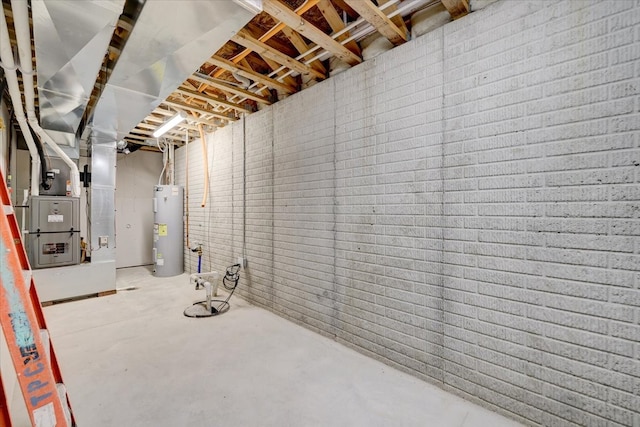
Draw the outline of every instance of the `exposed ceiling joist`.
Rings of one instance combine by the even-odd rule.
[[[345,24],[334,7],[330,0],[320,0],[318,4],[318,9],[334,32],[342,31],[345,27]],[[357,55],[361,55],[361,51],[357,43],[352,40],[345,44],[344,46]],[[349,32],[346,32],[336,39],[341,41],[349,37]]]
[[[252,50],[261,56],[269,59],[287,67],[301,74],[312,74],[321,79],[326,78],[323,74],[318,72],[309,66],[298,61],[282,53],[270,46],[252,37],[247,31],[241,30],[232,39],[233,41],[243,46]]]
[[[260,83],[273,89],[278,89],[290,94],[296,92],[295,88],[249,69],[243,66],[218,56],[214,55],[207,62],[211,64],[224,69],[230,72],[234,72],[241,76]]]
[[[278,23],[264,34],[257,39],[260,41],[265,42],[282,30],[286,25],[282,23]],[[307,0],[303,5],[296,9],[295,13],[299,16],[306,12],[318,3],[319,0]],[[231,62],[238,63],[253,51],[250,49],[246,49],[231,59]],[[224,72],[224,70],[217,70],[213,75],[213,77],[220,77]]]
[[[231,108],[241,112],[249,113],[253,111],[252,110],[239,104],[234,103],[226,100],[221,99],[205,93],[191,90],[184,88],[180,88],[176,90],[177,93],[204,101],[215,106],[219,106],[227,108]]]
[[[145,118],[145,122],[157,123],[155,124],[149,124],[143,122],[137,126],[143,127],[143,125],[147,125],[150,128],[156,129],[157,128],[157,124],[163,124],[166,120],[162,118],[151,115]],[[184,123],[181,123],[179,127],[191,130],[197,130],[197,126],[192,125]]]
[[[201,114],[206,115],[212,116],[224,120],[229,121],[233,121],[236,119],[227,115],[223,114],[196,106],[185,103],[172,100],[164,100],[163,104],[180,109],[184,109]]]
[[[369,0],[345,0],[345,2],[351,6],[355,10],[380,33],[395,45],[401,44],[407,41],[408,37],[407,33],[399,28],[389,17],[373,3]]]
[[[134,137],[141,139],[148,139],[153,138],[153,131],[143,130],[144,129],[133,128],[127,136]],[[184,137],[179,135],[175,135],[175,132],[168,132],[162,136],[163,139],[180,140]]]
[[[352,52],[348,49],[305,19],[299,16],[292,10],[278,0],[263,0],[263,9],[273,17],[291,28],[350,65],[356,65],[363,61],[360,57]]]
[[[299,53],[303,53],[307,52],[310,48],[305,41],[302,36],[301,36],[290,28],[285,26],[282,30],[283,33],[289,40]],[[309,64],[313,69],[326,75],[327,71],[326,69],[319,60],[315,60]]]
[[[392,22],[398,26],[398,28],[406,34],[410,34],[410,33],[406,25],[404,20],[400,14],[398,14],[391,18],[390,18]],[[384,8],[386,14],[388,15],[396,11],[398,9],[397,4],[392,4]],[[383,7],[387,3],[392,0],[377,0],[379,7]]]
[[[270,105],[271,103],[268,99],[257,94],[234,86],[230,84],[223,83],[208,76],[200,73],[195,73],[189,78],[191,79],[218,89],[243,97],[265,104]]]
[[[283,79],[283,82],[289,85],[297,85],[296,81],[290,74],[286,69],[280,69],[283,67],[279,63],[272,60],[267,57],[262,58],[269,67],[274,71],[279,70],[276,75],[278,79]],[[242,60],[245,61],[247,60]]]
[[[357,12],[352,9],[345,1],[346,0],[333,0],[334,3],[343,10],[346,14],[350,16],[351,18],[356,19],[358,16]]]
[[[466,15],[470,12],[469,4],[468,0],[440,0],[445,7],[453,19],[455,20],[462,17]]]
[[[150,123],[142,122],[137,125],[138,128],[145,130],[156,130],[158,126],[154,120],[154,123]],[[197,127],[192,125],[186,124],[181,124],[180,127],[182,129],[197,130]],[[163,123],[162,119],[158,119],[160,123]],[[148,117],[147,119],[144,120],[148,120]]]

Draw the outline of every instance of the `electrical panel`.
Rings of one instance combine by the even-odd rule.
[[[27,237],[31,268],[44,268],[78,264],[80,260],[80,230],[79,226],[80,220],[79,198],[50,196],[32,196],[30,200],[30,225]]]

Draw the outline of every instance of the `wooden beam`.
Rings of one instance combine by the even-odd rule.
[[[334,33],[342,30],[345,28],[345,24],[333,5],[330,0],[320,0],[317,7],[329,25],[332,29]],[[344,46],[357,55],[361,55],[361,51],[360,48],[356,42],[352,40],[344,45]],[[346,32],[336,39],[341,41],[349,37],[349,32]]]
[[[205,93],[191,90],[183,88],[178,88],[175,92],[198,99],[199,99],[215,106],[221,106],[227,108],[231,108],[241,112],[251,113],[252,110],[241,105],[220,98],[214,97]]]
[[[285,68],[276,74],[275,78],[283,78],[285,83],[289,85],[296,85],[296,79],[290,75],[286,75],[288,71]],[[265,62],[273,71],[278,70],[282,65],[268,58],[262,58]]]
[[[282,30],[283,34],[287,37],[299,53],[303,53],[307,52],[310,48],[300,34],[296,32],[290,28],[285,26]],[[318,59],[309,64],[313,69],[326,75],[327,72],[326,69]]]
[[[197,118],[192,115],[188,117],[188,121],[200,123],[211,126],[219,126],[219,123],[216,123],[210,120],[205,119],[198,117]],[[175,111],[167,110],[157,107],[151,114],[158,114],[169,117],[175,115]],[[187,126],[183,122],[179,127],[183,127]],[[149,117],[156,118],[153,116],[149,116],[145,119],[149,119]],[[196,129],[198,127],[193,127]]]
[[[150,123],[142,122],[137,125],[137,128],[153,130],[157,129],[158,125],[158,123],[163,123],[164,121],[158,118],[158,122]],[[183,123],[179,124],[176,128],[193,130],[197,130],[197,127],[192,125],[187,124]],[[149,120],[147,117],[145,120]]]
[[[196,106],[191,105],[183,102],[174,101],[170,100],[164,100],[162,103],[169,106],[181,109],[185,109],[191,111],[196,112],[200,114],[213,116],[222,119],[222,120],[233,121],[236,119],[214,111],[209,110]]]
[[[333,0],[334,3],[344,11],[348,15],[354,20],[358,18],[358,13],[351,8],[344,0]]]
[[[129,132],[127,136],[134,137],[141,139],[146,139],[153,138],[153,131],[149,131],[135,128]],[[164,134],[161,138],[176,140],[181,140],[183,137],[179,135],[175,135],[171,131]]]
[[[468,14],[470,10],[468,0],[441,0],[442,3],[451,15],[452,19],[456,20]]]
[[[161,124],[165,122],[165,119],[151,115],[144,118],[145,122],[141,122],[141,123],[137,125],[140,127],[146,127],[155,129],[158,126],[153,123]],[[196,126],[189,124],[185,124],[184,122],[180,124],[180,127],[183,128],[191,130],[197,130],[197,126]],[[147,122],[152,122],[150,123],[145,123]]]
[[[258,40],[265,42],[274,36],[286,26],[282,23],[278,23],[264,34],[260,36]],[[319,0],[307,0],[303,5],[296,9],[295,13],[300,16],[317,4]],[[238,63],[253,51],[250,49],[246,49],[232,58],[231,61],[235,63]],[[219,77],[223,74],[225,70],[221,69],[216,71],[213,75],[213,77]]]
[[[278,89],[290,94],[296,92],[295,88],[252,70],[221,57],[214,55],[207,62],[231,72],[234,72],[241,76],[252,80],[274,89]]]
[[[390,19],[402,31],[406,34],[409,34],[409,31],[402,16],[399,14]],[[397,4],[393,4],[384,9],[386,14],[388,15],[397,10]],[[380,8],[385,4],[391,0],[377,0]]]
[[[292,10],[278,0],[263,0],[263,10],[268,13],[275,19],[280,21],[334,55],[350,65],[355,65],[363,61],[361,58],[303,18],[299,16]]]
[[[194,73],[188,79],[194,80],[209,86],[247,98],[268,105],[272,104],[268,99],[257,94],[234,86],[229,84],[223,83],[218,80],[214,80],[210,77],[206,75],[199,73]]]
[[[379,9],[376,5],[369,0],[345,0],[347,4],[348,4],[355,10],[380,33],[395,45],[401,44],[407,41],[408,37],[407,33],[403,31],[387,17],[385,13]]]
[[[287,67],[302,74],[312,74],[321,79],[325,78],[324,74],[318,72],[307,65],[300,62],[280,52],[268,45],[254,38],[244,30],[240,30],[231,40],[243,46],[252,50],[264,58],[267,58]]]

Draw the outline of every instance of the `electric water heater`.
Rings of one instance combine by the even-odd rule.
[[[184,270],[183,261],[184,254],[183,195],[183,187],[172,185],[156,185],[154,189],[153,205],[154,215],[153,249],[154,275],[158,277],[167,277],[182,274]]]

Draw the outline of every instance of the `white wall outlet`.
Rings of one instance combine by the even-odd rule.
[[[108,247],[108,236],[99,236],[99,246],[102,247]]]
[[[247,262],[246,258],[240,257],[238,257],[237,264],[238,264],[243,268],[245,268],[247,264]]]

